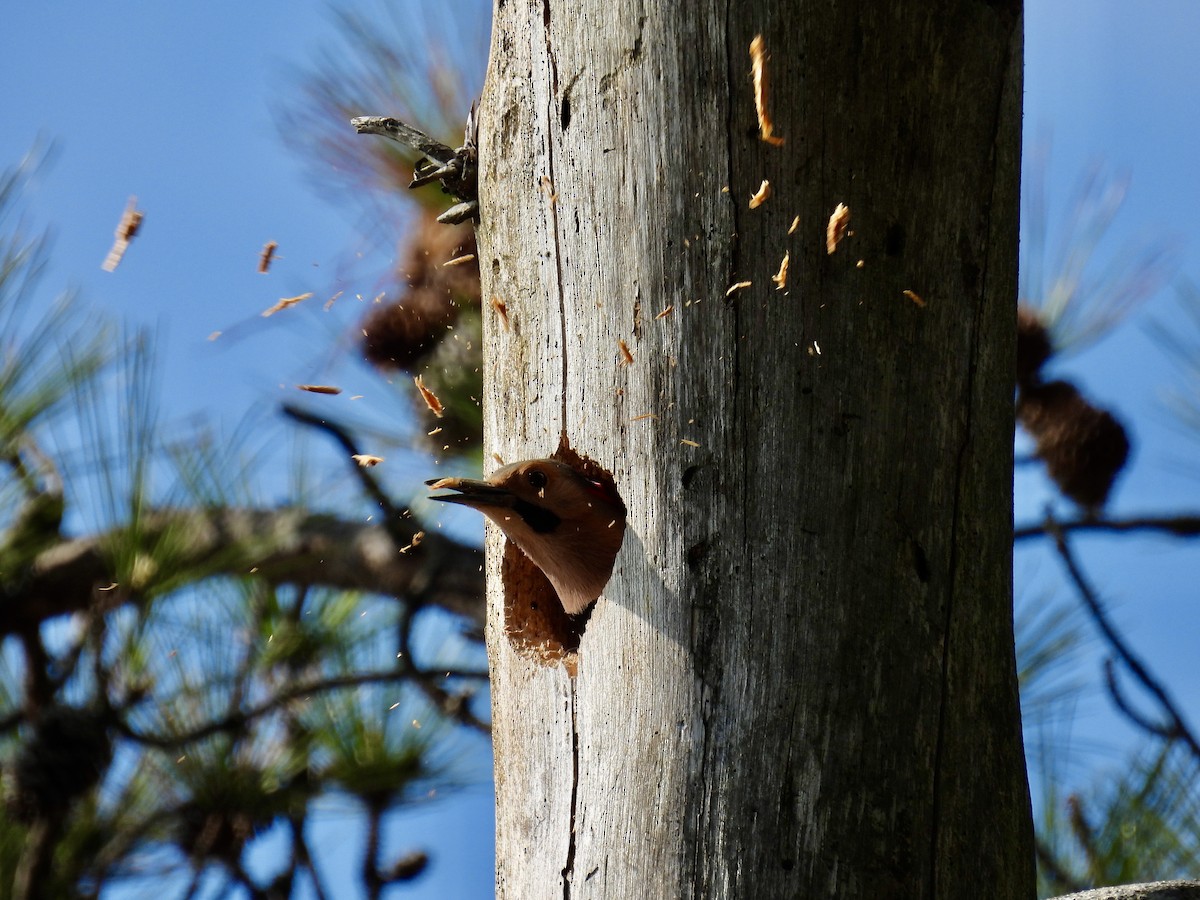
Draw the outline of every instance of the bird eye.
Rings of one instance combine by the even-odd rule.
[[[541,491],[546,485],[548,480],[546,474],[542,471],[538,469],[532,469],[527,474],[527,481],[532,488]]]

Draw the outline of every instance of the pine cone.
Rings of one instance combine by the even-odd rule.
[[[1130,443],[1124,428],[1109,412],[1092,406],[1072,384],[1063,380],[1023,387],[1017,402],[1017,419],[1036,442],[1036,454],[1046,465],[1048,473],[1063,494],[1091,513],[1097,512],[1105,503],[1115,480],[1129,457]]]
[[[420,360],[431,353],[456,321],[462,308],[479,305],[480,299],[480,281],[477,261],[446,267],[446,262],[460,256],[477,252],[474,231],[470,226],[448,227],[427,215],[411,234],[404,262],[397,275],[408,283],[405,292],[396,302],[371,311],[362,322],[364,354],[370,363],[383,370],[413,370]]]
[[[1034,386],[1038,381],[1041,368],[1054,352],[1053,344],[1049,333],[1036,310],[1023,304],[1018,307],[1017,316],[1017,359],[1016,374],[1018,387]]]

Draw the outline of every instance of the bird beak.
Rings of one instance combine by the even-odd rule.
[[[426,485],[434,490],[445,488],[459,493],[430,496],[430,500],[459,504],[478,509],[512,507],[516,499],[509,491],[485,481],[459,478],[445,478],[426,481]]]

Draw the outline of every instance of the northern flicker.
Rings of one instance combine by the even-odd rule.
[[[481,512],[501,529],[549,579],[567,613],[577,615],[599,596],[611,575],[616,555],[622,543],[626,519],[626,507],[610,486],[590,478],[563,462],[549,459],[535,459],[505,465],[485,480],[447,478],[425,482],[432,489],[452,489],[459,493],[434,496],[430,499],[469,506]]]

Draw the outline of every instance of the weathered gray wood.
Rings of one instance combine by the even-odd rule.
[[[1012,393],[1020,101],[1019,3],[825,4],[499,0],[480,124],[480,256],[485,298],[504,303],[508,325],[485,305],[485,444],[506,461],[552,454],[562,440],[613,474],[630,511],[614,576],[566,665],[529,645],[552,634],[504,613],[527,590],[510,568],[503,584],[499,533],[488,531],[489,624],[497,791],[497,884],[500,897],[1030,897],[1033,893],[1031,829],[1016,694],[1010,608]],[[778,148],[757,139],[748,46],[757,32],[766,38]],[[839,201],[851,207],[853,233],[832,257],[825,252],[825,223]],[[791,253],[787,292],[771,284],[785,250]],[[746,203],[765,177],[774,195],[756,211]],[[621,339],[635,358],[622,366]]]
[[[1058,896],[1055,900],[1200,900],[1200,881],[1163,881],[1100,888]]]

